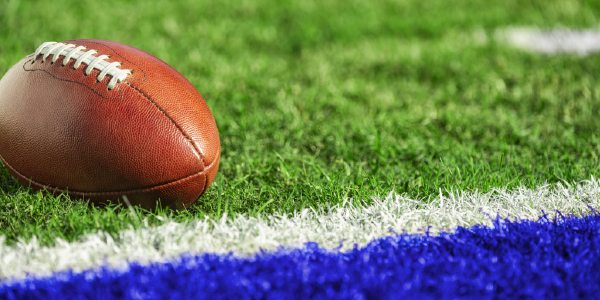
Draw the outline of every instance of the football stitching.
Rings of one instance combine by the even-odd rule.
[[[51,64],[54,64],[61,56],[65,56],[62,60],[63,68],[69,61],[74,60],[73,70],[77,70],[81,64],[86,65],[85,74],[87,76],[95,69],[100,71],[96,78],[97,83],[101,82],[107,75],[111,77],[107,85],[109,91],[114,89],[115,85],[122,81],[132,74],[131,69],[122,68],[123,62],[119,61],[109,62],[110,55],[102,54],[93,49],[86,49],[86,46],[77,45],[69,43],[45,42],[37,48],[33,55],[35,60],[38,56],[42,56],[42,63],[52,55],[52,59]]]
[[[73,41],[77,41],[85,43],[101,45],[111,50],[126,61],[133,65],[142,72],[143,76],[143,79],[128,76],[127,79],[133,79],[141,81],[147,81],[146,76],[146,75],[143,69],[138,66],[134,63],[127,59],[121,55],[115,50],[109,46],[106,45],[101,43],[96,42],[92,42],[84,40],[70,40]],[[99,50],[95,49],[93,49],[97,51]],[[64,41],[67,42],[69,41]]]
[[[86,87],[91,90],[96,94],[101,97],[105,99],[120,99],[124,98],[124,95],[119,85],[116,87],[121,95],[120,97],[106,97],[101,94],[98,92],[93,88],[92,87],[81,82],[65,79],[60,78],[48,71],[43,69],[28,69],[24,68],[34,59],[31,59],[26,61],[23,65],[23,70],[27,72],[31,72],[40,71],[44,72],[48,74],[54,78],[61,81],[75,83],[83,86]]]
[[[198,149],[193,141],[173,119],[153,100],[147,95],[137,87],[128,82],[123,82],[127,85],[134,89],[149,101],[168,119],[181,133],[187,140],[190,144],[194,150],[199,155],[202,165],[203,170],[207,169],[206,168],[204,157],[200,150]]]
[[[199,172],[189,175],[185,177],[168,182],[158,185],[150,187],[138,189],[126,190],[122,191],[104,192],[92,192],[74,191],[56,187],[51,186],[31,179],[27,177],[23,174],[18,171],[9,164],[6,161],[1,155],[0,159],[6,167],[14,172],[19,176],[24,179],[32,183],[48,189],[52,189],[58,192],[62,193],[64,192],[77,195],[90,195],[94,196],[111,195],[125,194],[135,192],[144,192],[149,191],[163,187],[176,184],[181,181],[189,179],[189,178],[203,174],[206,170],[213,166],[214,162],[203,170]],[[204,190],[207,190],[205,185]],[[206,185],[206,179],[204,184]]]

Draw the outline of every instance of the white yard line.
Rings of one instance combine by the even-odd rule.
[[[216,222],[208,220],[194,220],[184,224],[171,221],[156,227],[147,226],[134,230],[123,230],[115,240],[105,233],[88,234],[71,243],[60,240],[52,247],[41,246],[35,239],[10,246],[5,245],[4,237],[0,237],[0,278],[20,277],[29,273],[45,275],[55,271],[71,269],[79,271],[107,264],[115,267],[124,266],[126,261],[136,261],[141,263],[165,261],[184,253],[196,254],[205,252],[226,253],[232,251],[237,255],[251,255],[260,249],[273,250],[280,246],[295,247],[309,241],[317,242],[323,247],[331,249],[339,246],[340,240],[344,239],[344,249],[350,249],[354,242],[363,245],[376,238],[392,234],[390,228],[399,233],[405,231],[411,233],[421,232],[424,227],[431,226],[431,233],[438,232],[440,228],[451,230],[459,226],[469,226],[477,224],[491,225],[490,220],[482,211],[495,216],[498,211],[503,216],[511,216],[523,219],[537,219],[542,210],[551,213],[558,209],[564,214],[580,214],[590,212],[588,205],[595,209],[600,209],[600,180],[594,178],[572,186],[559,184],[554,188],[544,185],[534,189],[521,188],[510,190],[499,188],[486,193],[457,191],[445,192],[427,202],[392,193],[381,199],[374,199],[371,205],[357,207],[346,201],[344,205],[320,209],[316,211],[307,209],[290,216],[275,215],[256,218],[239,216],[234,219],[224,218]]]
[[[570,54],[587,55],[600,51],[600,30],[582,30],[560,29],[544,30],[532,28],[511,28],[513,29],[499,30],[496,35],[500,40],[504,40],[516,47],[547,54]]]

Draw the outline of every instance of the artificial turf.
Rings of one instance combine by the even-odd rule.
[[[600,17],[599,1],[463,1],[330,1],[323,3],[316,1],[121,1],[116,4],[103,1],[70,1],[32,2],[0,0],[0,75],[44,41],[59,41],[77,38],[100,38],[129,44],[161,58],[185,75],[207,100],[218,126],[223,150],[219,175],[207,193],[185,212],[162,212],[144,215],[158,225],[165,214],[182,221],[195,217],[283,212],[335,204],[347,198],[366,200],[393,190],[421,200],[439,194],[440,188],[485,191],[495,187],[535,187],[543,183],[573,182],[598,176],[600,145],[600,88],[597,84],[600,68],[600,56],[547,56],[515,50],[494,37],[497,30],[517,26],[596,28]],[[4,168],[0,168],[0,231],[10,243],[36,235],[45,243],[52,243],[57,236],[71,241],[86,232],[101,230],[112,232],[142,224],[139,217],[119,208],[93,208],[63,196],[45,197],[17,185]]]

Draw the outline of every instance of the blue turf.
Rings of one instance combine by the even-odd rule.
[[[537,221],[520,221],[496,220],[494,228],[479,226],[457,229],[455,233],[433,236],[402,235],[377,239],[363,248],[344,253],[323,250],[315,243],[308,243],[301,249],[281,250],[273,254],[262,253],[251,259],[240,259],[230,255],[226,256],[213,255],[183,256],[176,262],[143,266],[131,264],[128,272],[116,272],[107,268],[77,274],[62,272],[45,279],[30,278],[22,281],[0,283],[0,298],[5,299],[600,299],[600,216],[594,213],[584,218],[558,217],[551,221],[546,216]]]

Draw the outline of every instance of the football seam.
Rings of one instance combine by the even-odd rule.
[[[30,59],[23,64],[23,70],[27,72],[30,72],[41,71],[46,73],[53,77],[53,78],[58,80],[67,82],[76,83],[85,87],[86,87],[91,90],[96,94],[101,97],[105,99],[123,99],[124,95],[120,85],[117,85],[117,88],[119,88],[119,93],[122,95],[119,97],[106,97],[101,94],[98,92],[92,87],[81,82],[60,78],[48,71],[43,69],[27,69],[25,68],[28,63],[32,61],[32,59]]]
[[[177,184],[177,183],[202,174],[204,173],[213,166],[214,162],[202,171],[186,176],[182,178],[151,187],[136,189],[120,191],[104,192],[86,192],[82,191],[70,190],[67,188],[63,188],[53,187],[47,184],[42,183],[34,180],[27,177],[23,174],[18,171],[5,161],[1,155],[0,159],[4,165],[15,173],[22,178],[30,182],[48,189],[52,189],[53,190],[61,193],[65,192],[71,194],[86,196],[85,195],[91,196],[114,195],[131,193],[138,192],[144,192],[153,190],[168,186]],[[206,191],[206,186],[203,190]],[[206,178],[205,180],[205,185],[206,185]]]
[[[218,162],[220,155],[221,147],[220,144],[217,152],[217,156],[214,160],[209,166],[205,167],[204,171],[206,172],[210,170],[210,168],[214,165],[217,160]],[[200,196],[204,195],[206,191],[207,191],[209,187],[207,183],[208,183],[208,173],[205,177],[205,183],[204,188]]]
[[[201,161],[203,170],[207,169],[206,168],[204,157],[200,150],[198,149],[193,141],[173,119],[167,114],[165,110],[160,107],[156,102],[147,95],[139,88],[133,85],[129,82],[123,82],[135,90],[149,101],[168,119],[180,132],[199,156]]]

